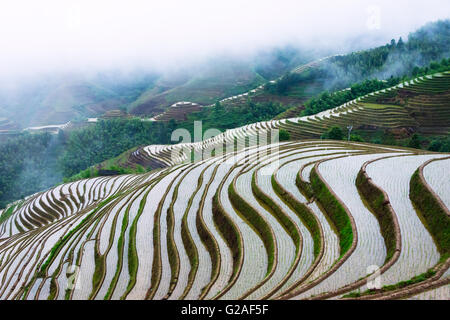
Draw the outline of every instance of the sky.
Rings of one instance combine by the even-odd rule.
[[[119,68],[145,67],[157,70],[201,61],[206,58],[226,54],[237,56],[250,55],[260,50],[288,44],[297,46],[334,48],[339,53],[365,39],[364,46],[382,44],[394,37],[403,36],[428,22],[450,17],[450,0],[406,1],[401,0],[379,1],[344,0],[339,1],[261,0],[192,0],[186,1],[86,0],[0,0],[0,75],[17,76],[41,72],[96,70]]]

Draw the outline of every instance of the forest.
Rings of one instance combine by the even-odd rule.
[[[190,119],[185,122],[160,122],[142,121],[138,118],[132,119],[120,119],[100,120],[97,124],[72,131],[60,131],[58,135],[54,135],[47,133],[23,133],[17,137],[13,137],[0,142],[0,167],[2,171],[0,178],[0,208],[5,207],[10,202],[63,182],[63,180],[73,176],[95,164],[117,156],[134,147],[152,144],[170,144],[171,134],[176,128],[187,128],[193,135],[193,121],[202,120],[203,131],[213,127],[221,130],[244,125],[249,123],[271,119],[286,109],[275,103],[255,103],[248,101],[245,105],[229,108],[218,103],[212,108],[190,115]]]

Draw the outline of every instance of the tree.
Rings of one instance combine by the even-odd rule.
[[[340,127],[336,126],[335,126],[330,129],[328,137],[330,138],[328,139],[338,140],[342,140],[344,135],[343,131]]]
[[[428,148],[428,150],[437,152],[440,151],[440,150],[442,146],[442,142],[440,140],[436,139],[437,140],[432,140]]]
[[[392,39],[390,43],[390,47],[393,48],[397,47],[396,46],[396,42],[395,39]]]
[[[421,149],[420,148],[420,142],[419,135],[416,133],[414,133],[411,138],[409,142],[408,143],[408,147],[413,148]]]
[[[351,134],[350,139],[350,141],[363,142],[364,142],[364,139],[359,135],[355,134]]]
[[[402,37],[400,37],[397,44],[397,48],[401,50],[403,50],[405,47],[405,45],[402,39]]]
[[[63,130],[59,128],[57,136],[58,141],[59,142],[57,143],[64,144],[66,140],[66,136]]]
[[[290,139],[290,134],[287,130],[283,129],[280,129],[279,132],[279,141],[286,141]]]
[[[450,152],[450,136],[446,136],[448,137],[442,137],[434,139],[433,139],[428,147],[428,150],[438,152]]]
[[[334,126],[331,128],[325,133],[321,136],[321,138],[326,139],[338,140],[342,140],[344,136],[343,130],[339,127],[338,126]]]

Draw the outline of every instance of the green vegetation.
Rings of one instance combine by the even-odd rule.
[[[311,184],[314,194],[324,209],[326,213],[336,228],[340,242],[340,250],[341,258],[350,248],[353,241],[353,233],[350,219],[345,209],[330,191],[318,175],[315,168],[313,168],[310,176]]]
[[[302,115],[311,115],[337,107],[343,104],[366,94],[383,89],[389,88],[402,82],[416,77],[449,70],[450,68],[450,58],[448,59],[443,59],[439,62],[431,62],[429,66],[421,68],[418,67],[414,68],[414,75],[404,74],[398,77],[389,77],[386,81],[382,81],[375,79],[369,80],[365,80],[361,82],[355,83],[350,86],[350,90],[340,90],[332,92],[325,91],[316,97],[310,99],[304,104],[306,108],[302,111]]]
[[[370,289],[363,292],[358,291],[352,292],[343,296],[343,298],[356,298],[380,293],[384,293],[404,288],[408,286],[422,282],[430,278],[436,274],[436,273],[432,268],[426,272],[419,275],[415,276],[409,280],[399,282],[395,284],[391,285],[387,285],[378,290],[376,289]]]
[[[125,246],[124,239],[125,233],[129,223],[129,214],[130,206],[132,205],[128,205],[122,220],[122,225],[119,238],[117,244],[117,248],[118,260],[115,273],[112,280],[104,299],[107,300],[111,299],[112,293],[116,286],[118,278],[119,278],[123,263],[123,258],[124,244]]]
[[[425,186],[420,178],[418,168],[413,175],[410,181],[410,193],[409,195],[411,200],[422,216],[425,219],[427,227],[435,240],[438,248],[441,254],[447,258],[450,254],[450,220],[445,211],[438,202],[434,196]]]
[[[309,69],[300,73],[288,73],[286,74],[274,83],[268,83],[264,86],[264,90],[269,93],[279,95],[286,95],[291,88],[295,86],[302,85],[310,84],[311,82],[316,80],[325,74],[324,70],[316,69]]]
[[[223,131],[224,130],[232,128],[236,128],[244,125],[256,122],[269,120],[288,108],[280,104],[271,102],[255,103],[249,98],[245,104],[235,105],[225,105],[218,102],[212,107],[202,109],[202,111],[196,112],[188,115],[188,121],[184,123],[179,123],[178,127],[183,127],[189,130],[192,135],[193,129],[193,121],[202,121],[202,127],[204,131],[211,128],[215,128]]]
[[[342,140],[344,137],[344,133],[342,129],[338,126],[333,126],[326,132],[321,136],[321,139],[327,139],[338,140]]]
[[[166,212],[166,223],[167,229],[166,242],[168,258],[171,271],[171,278],[170,285],[168,293],[170,295],[173,290],[174,289],[178,279],[180,264],[178,251],[174,239],[174,228],[175,220],[173,206],[178,196],[179,183],[175,187],[172,197],[172,200]]]
[[[385,131],[382,136],[379,143],[394,145],[413,148],[438,152],[450,152],[450,135],[444,136],[440,136],[432,135],[426,136],[422,134],[418,133],[414,133],[409,137],[403,139],[394,137],[393,135]]]
[[[366,80],[360,83],[356,83],[351,86],[349,90],[338,91],[330,93],[326,91],[320,94],[318,97],[312,98],[305,103],[305,109],[302,113],[302,115],[311,115],[334,108],[359,97],[366,94],[379,90],[391,87],[399,83],[400,79],[398,78],[390,78],[387,82],[374,79],[372,80]]]
[[[76,227],[72,229],[67,233],[66,233],[64,237],[58,240],[52,248],[46,261],[42,264],[38,273],[38,277],[43,277],[46,275],[47,269],[49,265],[53,260],[59,252],[62,247],[71,237],[74,234],[82,228],[89,220],[93,216],[106,205],[121,195],[121,193],[115,195],[110,197],[103,201],[90,213],[84,218],[82,220]]]
[[[322,242],[320,228],[315,218],[313,213],[309,210],[307,206],[300,202],[294,197],[289,193],[284,190],[277,182],[274,176],[272,176],[271,179],[272,186],[274,190],[281,199],[283,199],[291,209],[300,219],[305,225],[311,233],[313,239],[314,245],[314,255],[316,258],[319,254]]]
[[[0,142],[0,167],[2,171],[0,178],[0,208],[4,207],[11,202],[60,183],[63,179],[67,182],[99,175],[98,169],[90,166],[100,163],[105,160],[118,156],[122,153],[136,146],[161,143],[168,143],[172,129],[169,123],[140,121],[139,119],[115,119],[111,120],[101,120],[95,125],[56,135],[48,133],[38,133],[34,134],[24,133],[16,137],[12,137]],[[146,172],[144,168],[137,166],[133,168],[125,168],[118,161],[111,163],[106,163],[102,170],[117,171],[118,174]]]
[[[342,140],[347,140],[347,135],[344,130],[344,129],[338,126],[334,126],[330,128],[327,131],[321,135],[321,139]],[[349,141],[363,142],[365,141],[363,137],[360,135],[355,133],[350,135],[350,137]]]
[[[388,201],[381,190],[377,187],[369,180],[364,171],[360,170],[356,180],[356,185],[360,194],[376,217],[380,225],[381,232],[386,246],[386,255],[385,262],[389,261],[395,253],[396,245],[396,236],[395,227],[393,219],[394,212],[391,209]]]
[[[296,90],[301,92],[300,97],[305,97],[304,91],[312,86],[316,86],[321,90],[325,89],[329,90],[307,101],[302,115],[311,115],[340,105],[365,94],[392,86],[415,77],[449,70],[450,63],[448,57],[450,50],[447,39],[450,35],[450,19],[429,24],[409,35],[407,43],[400,38],[397,43],[394,39],[386,45],[371,49],[333,57],[313,68],[308,69],[300,73],[288,73],[276,82],[265,85],[265,92],[275,95],[284,96],[295,96]],[[349,86],[350,90],[339,91]],[[379,81],[386,78],[388,81]],[[313,92],[317,92],[316,88]]]
[[[63,178],[64,183],[76,181],[82,179],[92,178],[100,176],[112,175],[129,174],[137,174],[144,173],[153,168],[145,168],[139,164],[128,165],[128,161],[130,154],[136,151],[137,147],[125,151],[118,156],[114,158],[108,159],[99,164],[97,164],[79,172],[79,173],[67,178]]]
[[[283,129],[280,129],[279,132],[279,139],[280,143],[282,141],[286,141],[290,140],[290,134],[287,130]]]
[[[12,205],[4,211],[0,216],[0,224],[7,220],[13,213],[17,205]]]
[[[393,39],[386,45],[371,49],[352,53],[346,55],[333,57],[324,67],[328,72],[328,77],[334,81],[336,86],[345,87],[350,83],[364,79],[371,78],[375,75],[381,78],[398,77],[404,74],[413,75],[415,68],[418,69],[434,61],[439,61],[443,58],[447,58],[450,51],[448,40],[450,36],[450,19],[427,24],[413,33],[409,34],[407,42],[400,38],[397,42]]]
[[[242,262],[243,257],[242,246],[242,240],[238,229],[228,215],[221,205],[218,197],[218,193],[216,192],[213,198],[213,204],[212,208],[213,218],[214,222],[220,233],[225,240],[232,253],[233,265],[233,273],[230,278],[232,279],[237,276]],[[213,250],[218,250],[216,246]],[[211,247],[211,244],[208,245]]]
[[[49,296],[48,295],[47,300],[54,300],[56,296],[58,287],[57,286],[57,282],[55,278],[53,276],[50,281],[50,285]]]
[[[237,212],[246,220],[249,225],[253,227],[263,242],[266,249],[267,254],[268,258],[268,263],[266,276],[271,272],[275,262],[275,240],[272,231],[270,227],[267,223],[256,210],[252,207],[243,199],[236,192],[234,188],[233,183],[230,183],[228,190],[230,201]]]
[[[419,137],[417,133],[414,133],[411,137],[408,143],[408,147],[413,148],[420,148],[420,142]]]
[[[256,199],[258,199],[262,205],[264,207],[276,218],[286,231],[292,239],[296,247],[296,255],[300,248],[301,240],[301,236],[293,221],[289,217],[275,202],[260,189],[256,183],[256,171],[253,172],[251,186],[252,184],[252,191]]]
[[[54,136],[48,133],[38,134],[32,134],[24,133],[16,137],[12,137],[4,141],[0,142],[0,166],[2,174],[0,176],[0,208],[4,208],[9,203],[18,199],[22,199],[26,196],[55,185],[61,181],[62,176],[59,172],[56,160],[61,151],[61,145],[58,136]]]
[[[360,142],[364,142],[365,141],[360,135],[356,134],[351,134],[350,137],[350,141]]]
[[[130,149],[140,145],[157,144],[165,144],[169,143],[172,130],[169,123],[161,122],[140,121],[139,119],[112,119],[110,120],[101,120],[95,125],[71,132],[68,137],[64,146],[64,150],[58,160],[64,177],[70,177],[91,166],[107,159],[113,158]]]
[[[99,289],[105,274],[106,255],[101,255],[95,248],[94,250],[94,255],[95,265],[94,272],[92,278],[92,291],[90,295],[89,299],[92,299]]]
[[[445,136],[447,137],[437,137],[431,141],[428,147],[428,150],[438,152],[450,152],[450,135]]]
[[[137,271],[139,262],[138,261],[136,242],[137,224],[139,219],[143,212],[144,207],[147,200],[148,195],[151,190],[151,188],[148,189],[139,204],[139,208],[137,213],[130,227],[129,232],[128,260],[128,264],[129,280],[127,287],[124,293],[121,297],[121,300],[125,299],[125,298],[135,285],[136,281]]]

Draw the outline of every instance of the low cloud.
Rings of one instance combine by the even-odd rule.
[[[103,0],[90,1],[30,0],[1,0],[0,5],[0,74],[4,77],[27,75],[42,72],[89,72],[115,68],[126,69],[147,68],[158,71],[177,68],[202,61],[215,55],[248,56],[256,52],[277,46],[292,45],[306,48],[342,52],[383,44],[394,37],[404,36],[427,22],[449,17],[450,2],[433,0],[425,1],[367,1],[353,0],[335,1],[261,0],[249,1],[235,0],[221,1],[201,0],[179,1],[147,1],[129,0],[125,1]]]

